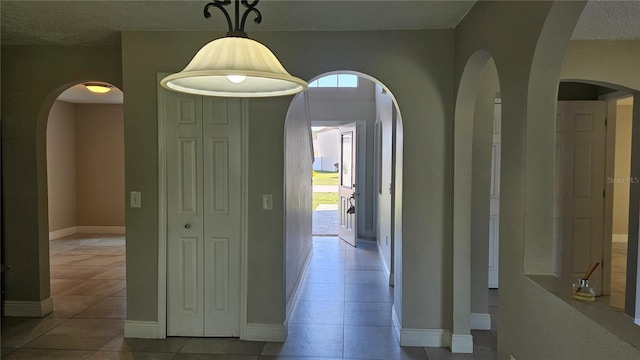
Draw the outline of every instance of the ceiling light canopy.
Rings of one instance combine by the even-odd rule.
[[[112,86],[107,84],[97,83],[87,83],[83,85],[85,85],[86,89],[93,93],[97,93],[102,94],[107,93],[112,90]]]
[[[180,72],[168,76],[161,80],[161,85],[166,88],[175,91],[199,95],[230,97],[265,97],[291,95],[305,90],[309,87],[305,81],[289,74],[280,63],[274,54],[264,45],[247,37],[244,27],[247,16],[252,12],[256,14],[255,23],[261,23],[261,14],[255,7],[259,1],[235,0],[235,28],[233,27],[230,16],[223,6],[229,5],[232,0],[215,0],[204,7],[204,17],[210,18],[209,7],[213,6],[221,10],[227,19],[229,31],[226,37],[214,40],[207,44],[199,50],[188,65]],[[240,20],[239,13],[240,3],[246,8]]]

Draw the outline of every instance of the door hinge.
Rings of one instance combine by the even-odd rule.
[[[603,198],[605,198],[605,189],[603,189],[602,194]]]
[[[608,124],[608,119],[606,118],[605,117],[604,122],[605,128]]]

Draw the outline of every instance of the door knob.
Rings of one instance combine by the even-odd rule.
[[[190,227],[190,223],[189,225],[188,223],[184,225],[185,230],[186,229],[189,229]]]

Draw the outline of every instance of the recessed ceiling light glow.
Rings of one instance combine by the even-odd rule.
[[[88,90],[94,93],[98,93],[101,94],[111,91],[112,86],[107,84],[93,83],[86,83],[85,86]]]

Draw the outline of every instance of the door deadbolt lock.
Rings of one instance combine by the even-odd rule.
[[[190,228],[190,224],[185,224],[184,227],[185,229],[189,229]]]

